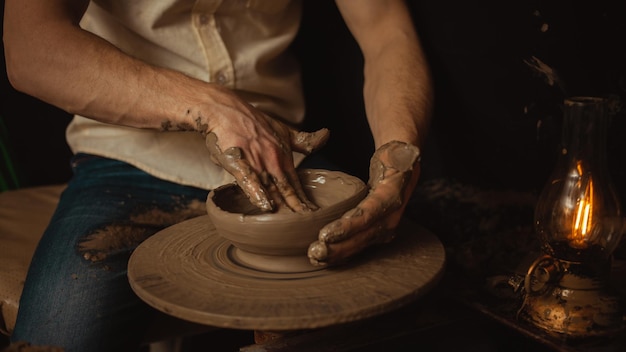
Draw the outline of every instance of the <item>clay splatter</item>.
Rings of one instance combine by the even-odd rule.
[[[166,120],[161,122],[161,131],[165,132],[170,131],[195,131],[194,126],[188,123],[180,123],[175,126],[174,126],[170,120]]]
[[[167,120],[161,122],[161,130],[163,131],[167,131],[171,130],[172,126],[172,125],[171,121]]]
[[[195,119],[196,125],[196,129],[197,131],[201,131],[202,133],[206,133],[207,130],[208,132],[208,125],[207,123],[203,121],[202,116],[198,116],[196,120]]]
[[[133,215],[126,221],[121,221],[97,230],[87,235],[83,239],[78,245],[78,251],[83,258],[94,263],[103,261],[113,255],[120,253],[129,253],[137,246],[148,237],[162,229],[185,220],[202,215],[206,214],[205,205],[202,201],[194,200],[185,205],[176,207],[170,211],[155,208]]]
[[[330,136],[330,131],[325,128],[321,129],[311,133],[307,132],[296,132],[293,137],[292,135],[294,150],[309,154],[320,147],[324,145],[328,140]]]
[[[525,58],[524,63],[529,66],[532,70],[541,75],[549,86],[557,86],[565,95],[566,91],[564,82],[560,78],[555,70],[551,67],[543,62],[535,56],[531,56],[530,60]]]

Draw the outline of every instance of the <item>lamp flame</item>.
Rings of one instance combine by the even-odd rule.
[[[593,196],[594,194],[593,179],[589,179],[581,198],[578,200],[576,216],[575,217],[573,227],[573,232],[569,238],[570,244],[573,247],[582,249],[588,247],[589,233],[593,225]],[[579,163],[577,170],[582,174],[582,169]]]

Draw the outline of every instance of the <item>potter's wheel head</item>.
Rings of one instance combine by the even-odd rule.
[[[128,275],[131,286],[139,297],[158,310],[185,320],[219,327],[272,331],[318,328],[367,318],[396,309],[422,296],[436,285],[443,272],[445,257],[443,246],[433,234],[411,222],[403,220],[398,228],[396,239],[390,243],[365,253],[345,266],[298,273],[285,273],[269,272],[243,266],[233,253],[235,248],[230,242],[218,235],[208,216],[201,216],[167,228],[144,241],[134,252],[129,261]]]

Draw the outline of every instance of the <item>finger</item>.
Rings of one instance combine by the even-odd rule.
[[[327,244],[321,241],[314,241],[309,247],[307,253],[310,263],[315,266],[321,266],[328,265],[326,261],[328,257],[328,248]]]
[[[237,147],[233,147],[226,149],[223,153],[217,142],[217,136],[213,133],[208,133],[206,140],[206,144],[211,156],[212,160],[214,160],[228,172],[233,175],[237,183],[255,206],[265,211],[272,211],[274,206],[260,180],[256,173],[252,170],[251,166],[243,159],[241,149]]]
[[[334,243],[342,241],[352,236],[357,232],[363,231],[374,223],[388,214],[397,210],[402,206],[401,198],[396,188],[391,184],[383,183],[373,190],[353,209],[347,212],[339,219],[323,227],[320,231],[319,236],[319,240],[329,243]]]
[[[306,212],[311,210],[305,201],[301,199],[295,189],[290,182],[286,177],[279,178],[274,178],[273,182],[276,187],[278,192],[288,207],[295,212]]]
[[[265,178],[262,177],[261,179],[265,188],[267,191],[268,195],[272,201],[275,209],[280,209],[284,207],[288,207],[286,203],[285,203],[276,186],[267,173],[268,172],[264,172],[260,175],[265,175]],[[264,178],[267,181],[263,181]]]
[[[293,157],[290,151],[285,151],[282,158],[269,159],[275,161],[267,164],[268,171],[273,175],[273,183],[285,204],[294,212],[307,212],[317,208],[307,197],[297,173],[294,167]]]
[[[335,243],[326,243],[322,241],[316,241],[310,245],[307,254],[311,263],[316,266],[331,265],[338,264],[352,257],[366,248],[376,244],[386,243],[392,241],[395,236],[395,232],[387,228],[383,222],[376,224],[361,232],[357,233],[353,236],[341,242]]]
[[[216,134],[211,132],[206,136],[205,141],[206,147],[208,148],[211,161],[215,163],[216,164],[221,166],[220,162],[217,157],[223,153],[217,144],[218,139]]]
[[[291,167],[286,173],[288,177],[290,183],[293,187],[297,195],[301,202],[305,203],[305,204],[309,210],[317,210],[319,207],[311,201],[308,198],[301,181],[295,168]],[[293,162],[290,163],[293,165]]]
[[[291,145],[292,150],[306,154],[310,154],[314,151],[322,147],[328,140],[330,136],[330,132],[327,128],[323,128],[313,132],[309,132],[299,131],[291,129],[290,131]]]
[[[230,160],[229,155],[230,152],[237,153],[231,150],[240,148],[233,147],[226,150],[224,154],[226,157],[227,161],[221,163],[227,171],[233,175],[237,183],[247,196],[252,203],[259,208],[265,211],[271,211],[275,209],[274,202],[268,195],[268,194],[260,179],[245,160],[241,158]]]

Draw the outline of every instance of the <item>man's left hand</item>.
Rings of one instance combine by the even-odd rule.
[[[371,189],[369,194],[353,209],[347,212],[339,219],[327,225],[320,230],[318,240],[310,245],[308,255],[312,264],[319,266],[338,264],[368,247],[375,244],[386,243],[392,240],[408,199],[417,182],[419,175],[419,148],[413,145],[393,140],[377,149],[370,161],[370,177],[368,183]]]

